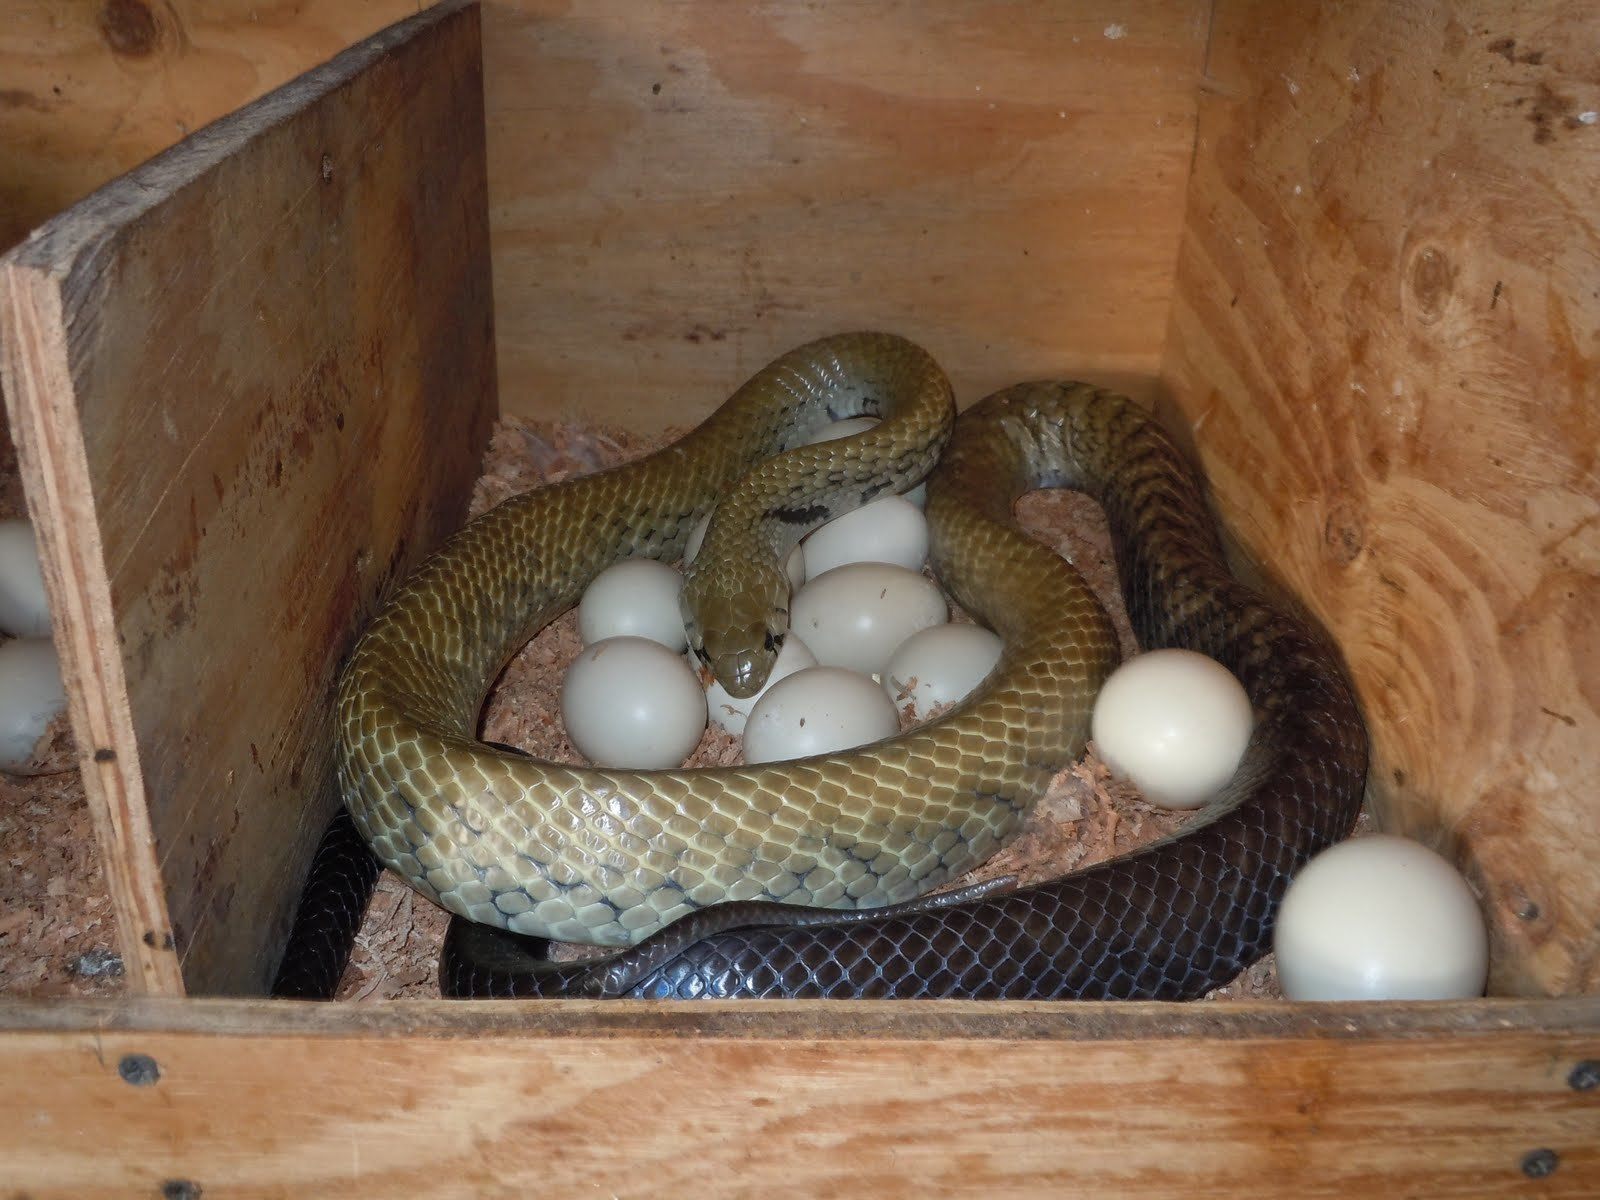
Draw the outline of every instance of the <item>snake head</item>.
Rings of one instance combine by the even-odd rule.
[[[732,697],[745,698],[754,695],[766,683],[788,630],[789,580],[782,569],[766,562],[725,563],[718,571],[689,569],[681,596],[681,606],[690,647]]]

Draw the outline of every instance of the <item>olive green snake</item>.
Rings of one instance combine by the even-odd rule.
[[[789,585],[780,563],[805,532],[879,494],[913,488],[934,464],[955,419],[951,388],[935,360],[910,342],[886,334],[844,334],[803,347],[765,367],[688,436],[638,462],[513,497],[463,527],[404,583],[361,638],[338,688],[339,767],[344,802],[379,859],[452,914],[524,934],[607,945],[631,944],[692,910],[729,899],[870,908],[908,899],[982,862],[1015,828],[1057,768],[1083,746],[1093,694],[1117,658],[1115,636],[1100,604],[1068,565],[1052,557],[1030,572],[1033,544],[973,506],[929,498],[928,521],[943,554],[970,557],[974,576],[998,571],[1012,599],[1003,662],[972,701],[943,719],[877,745],[799,762],[696,770],[626,771],[541,762],[478,741],[476,731],[485,692],[511,654],[545,623],[572,606],[602,568],[634,554],[675,560],[699,517],[717,511],[683,588],[692,645],[734,694],[748,694],[763,679],[785,631]],[[882,418],[870,431],[811,447],[798,444],[828,421],[863,414]]]
[[[359,640],[337,690],[339,784],[354,825],[382,863],[458,917],[446,948],[445,990],[460,993],[695,995],[1190,995],[1259,955],[1289,872],[1353,821],[1366,761],[1365,735],[1338,655],[1318,632],[1259,598],[1229,576],[1198,480],[1156,425],[1128,400],[1076,384],[1031,384],[975,405],[928,488],[930,559],[953,598],[1002,637],[1001,661],[968,699],[937,720],[873,745],[796,761],[695,770],[626,771],[540,761],[477,738],[483,698],[510,655],[612,563],[635,554],[675,561],[699,518],[714,515],[682,591],[691,645],[735,696],[759,688],[786,634],[789,590],[781,562],[805,532],[881,494],[909,490],[931,471],[952,432],[951,386],[928,353],[896,335],[856,332],[815,341],[774,360],[683,439],[630,464],[515,496],[466,524],[400,586]],[[1096,690],[1119,658],[1107,614],[1074,569],[1021,532],[1010,508],[1022,490],[1064,484],[1098,492],[1113,526],[1130,614],[1145,645],[1185,644],[1218,657],[1241,677],[1259,713],[1259,726],[1235,781],[1189,829],[1142,852],[1042,887],[915,900],[979,863],[1012,834],[1055,772],[1081,753]],[[628,948],[590,970],[530,971],[494,932]],[[869,431],[806,446],[822,424],[858,414],[881,418]]]

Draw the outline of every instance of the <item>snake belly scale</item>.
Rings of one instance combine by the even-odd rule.
[[[512,498],[466,525],[405,581],[362,636],[341,678],[337,700],[339,787],[356,826],[381,861],[446,909],[483,927],[546,938],[625,947],[722,901],[861,911],[908,900],[977,864],[1014,830],[1055,770],[1082,750],[1093,696],[1118,657],[1110,620],[1074,570],[1017,530],[1004,495],[977,503],[949,488],[928,498],[935,557],[948,582],[989,580],[1005,598],[980,610],[1006,643],[1002,659],[975,696],[941,720],[870,747],[793,762],[703,770],[623,771],[554,764],[481,743],[476,733],[483,696],[511,654],[543,624],[572,605],[600,569],[631,554],[677,559],[696,519],[717,508],[696,568],[730,559],[774,567],[807,530],[885,491],[913,487],[935,463],[954,420],[950,384],[926,352],[891,334],[846,334],[803,346],[765,368],[684,439],[635,463]],[[794,449],[826,421],[858,414],[879,416],[881,424],[849,439]],[[702,642],[718,619],[720,595],[709,585],[696,603]],[[981,601],[981,587],[956,584],[958,600]]]

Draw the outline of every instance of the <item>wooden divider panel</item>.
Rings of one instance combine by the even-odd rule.
[[[328,712],[337,666],[381,590],[462,518],[495,403],[478,10],[458,5],[432,11],[386,31],[196,135],[61,214],[0,262],[0,325],[8,403],[43,554],[75,726],[134,987],[153,992],[261,992],[270,981],[304,869],[333,802]]]
[[[1592,1196],[1600,1192],[1600,1024],[1595,1007],[1576,1001],[1425,1005],[862,1003],[403,1002],[374,1006],[152,1001],[0,1006],[0,1074],[27,1084],[0,1090],[0,1187],[38,1199],[96,1194],[269,1197],[1019,1196],[1210,1197],[1269,1196]]]
[[[1453,851],[1484,898],[1492,926],[1492,991],[1570,993],[1600,989],[1600,837],[1595,780],[1600,774],[1600,155],[1600,21],[1592,4],[1568,0],[1435,4],[1417,0],[1298,6],[1226,0],[1218,4],[1166,370],[1246,554],[1272,566],[1336,633],[1354,668],[1375,748],[1370,801],[1384,826]]]

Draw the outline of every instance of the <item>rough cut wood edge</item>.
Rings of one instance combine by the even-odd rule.
[[[0,378],[27,488],[53,615],[53,626],[86,792],[94,797],[90,810],[121,937],[123,961],[133,989],[154,994],[183,994],[180,963],[170,936],[143,938],[139,931],[170,931],[171,925],[138,765],[138,747],[133,732],[87,463],[70,374],[59,293],[52,279],[0,261]]]
[[[1592,784],[1600,769],[1600,345],[1600,230],[1593,199],[1600,190],[1600,23],[1593,5],[1567,0],[1439,4],[1374,0],[1332,6],[1225,0],[1217,5],[1164,377],[1181,408],[1246,559],[1263,564],[1314,609],[1338,638],[1352,666],[1374,743],[1368,803],[1384,829],[1422,839],[1457,859],[1483,900],[1491,931],[1491,992],[1562,995],[1600,990],[1600,839]]]
[[[1039,1195],[1232,1196],[1240,1194],[1502,1196],[1535,1186],[1525,1172],[1553,1165],[1538,1195],[1592,1195],[1600,1185],[1600,1088],[1586,1087],[1600,1052],[1600,1005],[1579,1001],[1396,1005],[1252,1005],[865,1003],[632,1004],[411,1002],[361,1008],[260,1002],[0,1003],[0,1071],[29,1085],[0,1091],[0,1156],[8,1186],[36,1199],[85,1193],[373,1196],[567,1195]]]
[[[194,136],[65,212],[0,261],[8,397],[29,504],[41,538],[84,772],[134,988],[154,992],[262,992],[269,982],[307,861],[332,803],[326,713],[334,668],[380,592],[462,518],[495,405],[478,8],[455,2],[393,27]],[[419,139],[438,157],[443,174],[418,168]],[[295,570],[259,574],[273,560]]]

